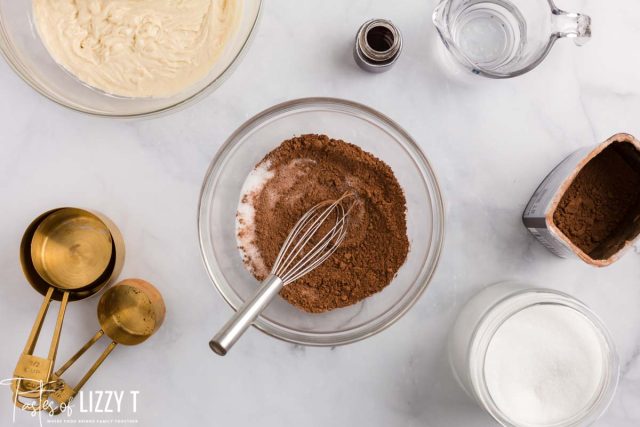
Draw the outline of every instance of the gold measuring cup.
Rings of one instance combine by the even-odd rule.
[[[60,406],[68,404],[84,385],[118,344],[129,345],[136,345],[145,341],[158,330],[163,322],[166,310],[164,302],[160,293],[154,286],[147,282],[139,279],[128,279],[118,283],[103,294],[98,305],[97,314],[101,329],[74,355],[60,368],[53,374],[52,378],[57,381],[57,389],[49,397]],[[105,334],[113,340],[74,388],[70,386],[60,378],[68,368],[74,364],[77,360]]]
[[[60,208],[46,212],[34,220],[28,227],[23,236],[20,249],[20,258],[24,274],[31,286],[45,297],[32,328],[28,339],[14,372],[13,390],[17,395],[32,398],[39,398],[50,382],[52,369],[54,365],[64,317],[68,302],[86,298],[98,292],[110,283],[121,271],[124,260],[124,244],[119,230],[109,219],[97,213],[75,208]],[[49,307],[52,300],[61,301],[47,358],[39,357],[33,354]]]

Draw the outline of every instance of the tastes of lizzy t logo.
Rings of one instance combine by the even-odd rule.
[[[12,420],[15,424],[21,412],[26,412],[33,418],[37,418],[40,425],[49,424],[94,424],[98,423],[137,424],[138,420],[130,416],[137,414],[139,399],[139,390],[126,391],[122,390],[82,390],[76,393],[73,389],[57,381],[47,383],[20,378],[12,378],[10,379],[0,380],[0,385],[9,385],[13,393],[12,399],[14,404]]]

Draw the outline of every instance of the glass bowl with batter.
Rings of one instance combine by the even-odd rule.
[[[329,98],[308,98],[288,102],[273,107],[259,114],[241,126],[224,144],[212,162],[203,184],[199,209],[199,237],[204,262],[210,277],[218,291],[234,310],[253,294],[259,284],[243,263],[236,241],[236,214],[244,182],[257,163],[268,153],[293,136],[313,133],[322,134],[354,144],[377,157],[390,166],[404,191],[407,203],[406,220],[410,247],[406,261],[390,284],[381,291],[353,305],[318,314],[305,313],[278,296],[256,321],[254,325],[269,335],[293,343],[316,346],[334,346],[358,341],[382,331],[403,316],[420,297],[428,285],[436,269],[444,236],[444,208],[436,176],[426,157],[416,143],[399,125],[375,110],[353,102]]]
[[[80,79],[54,58],[41,37],[34,13],[33,1],[0,0],[0,51],[17,74],[34,89],[54,102],[72,109],[93,115],[115,117],[130,117],[150,115],[170,110],[198,99],[216,89],[232,71],[247,48],[257,25],[263,0],[237,0],[240,7],[234,29],[230,34],[213,65],[200,77],[179,90],[154,96],[119,96],[86,83],[86,79]],[[77,28],[69,32],[76,35]]]

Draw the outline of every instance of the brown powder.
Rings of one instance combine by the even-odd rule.
[[[608,147],[586,164],[564,194],[553,216],[554,224],[579,248],[594,259],[606,259],[621,248],[629,236],[630,229],[638,212],[638,204],[640,200],[640,172],[636,153],[632,156],[633,144],[615,143]]]
[[[305,135],[285,141],[266,156],[258,165],[268,165],[273,175],[261,190],[247,196],[255,211],[253,239],[250,243],[258,250],[261,260],[257,262],[246,256],[248,250],[242,247],[247,265],[258,280],[264,280],[290,230],[304,213],[319,202],[337,198],[349,189],[360,199],[350,216],[347,237],[338,250],[323,264],[309,274],[284,288],[280,293],[287,301],[306,312],[319,313],[354,304],[380,291],[390,283],[406,259],[409,247],[406,223],[406,201],[402,190],[390,167],[372,155],[351,144],[322,135]]]

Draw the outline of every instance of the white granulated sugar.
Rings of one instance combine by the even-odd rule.
[[[268,160],[260,163],[251,171],[242,187],[236,218],[236,239],[243,260],[251,272],[260,276],[267,276],[270,272],[255,242],[256,238],[255,208],[254,204],[257,196],[265,197],[267,209],[274,210],[283,195],[287,197],[286,202],[292,205],[304,194],[291,194],[291,190],[307,173],[309,167],[316,163],[313,159],[300,158],[292,160],[288,163],[277,168],[272,167],[272,163]],[[269,187],[265,188],[268,182],[272,182]]]
[[[593,403],[600,389],[604,373],[603,337],[594,324],[582,314],[568,307],[552,305],[538,305],[525,309],[508,319],[499,329],[490,343],[485,360],[485,376],[489,392],[498,408],[514,422],[521,425],[540,426],[554,425],[572,418]]]
[[[253,169],[247,177],[242,188],[240,201],[238,207],[236,218],[236,234],[237,244],[241,252],[243,260],[247,261],[253,272],[264,275],[268,274],[268,270],[262,257],[258,249],[255,245],[255,209],[253,203],[253,196],[260,193],[268,181],[273,178],[274,174],[270,169],[271,165],[269,160],[261,163]]]

